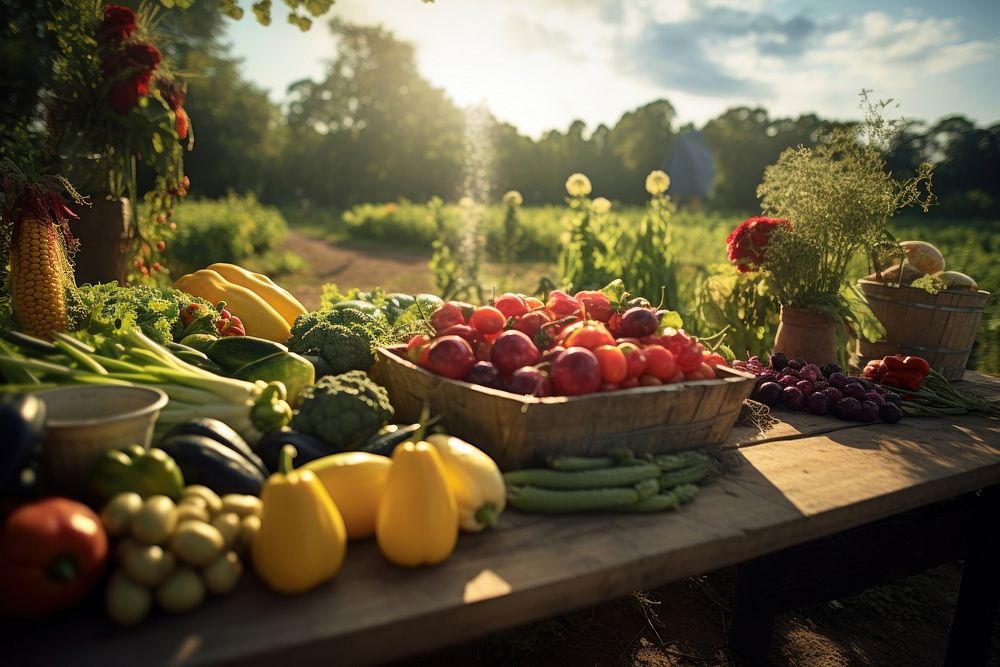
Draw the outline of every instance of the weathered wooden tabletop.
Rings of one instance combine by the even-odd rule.
[[[177,617],[158,613],[137,628],[118,630],[105,620],[98,603],[56,619],[4,628],[17,638],[6,643],[7,664],[146,665],[236,662],[243,664],[364,664],[410,655],[713,570],[976,489],[1000,483],[1000,420],[968,415],[951,422],[940,419],[906,419],[898,425],[852,425],[807,415],[777,412],[784,421],[760,440],[737,428],[731,439],[740,468],[704,489],[695,502],[676,513],[649,515],[528,516],[509,511],[503,515],[499,529],[475,535],[463,534],[454,557],[441,566],[414,570],[397,569],[383,560],[372,542],[350,545],[346,565],[334,581],[306,595],[286,598],[269,592],[247,575],[235,595],[210,601],[193,613]],[[989,394],[1000,395],[1000,380],[973,374],[961,386]]]

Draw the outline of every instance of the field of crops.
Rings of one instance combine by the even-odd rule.
[[[506,206],[490,207],[473,216],[461,206],[404,202],[384,204],[363,204],[344,212],[289,210],[283,211],[291,226],[321,238],[365,240],[431,250],[435,238],[452,238],[459,247],[470,220],[479,220],[479,236],[485,247],[479,278],[486,286],[535,292],[541,275],[558,283],[560,278],[557,262],[569,227],[568,209],[554,206],[518,208],[514,233],[505,224]],[[713,333],[727,322],[742,322],[744,328],[734,327],[728,338],[734,351],[764,352],[776,326],[776,306],[754,282],[738,275],[726,262],[725,237],[744,216],[734,214],[679,212],[670,217],[670,249],[677,265],[674,270],[679,308],[688,328],[702,335]],[[931,214],[902,217],[893,222],[892,230],[899,240],[914,239],[930,241],[942,250],[949,268],[972,275],[983,288],[995,293],[988,304],[970,366],[987,372],[1000,373],[1000,299],[995,295],[1000,287],[1000,265],[993,258],[1000,250],[1000,221],[953,221],[936,218],[932,209]],[[632,229],[638,227],[647,211],[640,206],[614,209],[593,221],[595,228]],[[851,271],[859,278],[869,272],[864,258],[858,257]]]

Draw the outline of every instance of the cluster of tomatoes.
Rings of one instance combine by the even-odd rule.
[[[615,308],[608,296],[599,291],[579,291],[574,296],[555,289],[545,302],[526,295],[507,293],[495,299],[492,305],[477,307],[452,300],[442,305],[429,317],[436,336],[414,335],[407,344],[407,357],[421,367],[442,376],[518,393],[539,396],[562,396],[715,378],[715,365],[727,363],[720,355],[709,352],[697,339],[680,330],[660,327],[662,313],[641,300]]]

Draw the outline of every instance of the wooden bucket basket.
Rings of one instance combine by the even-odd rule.
[[[921,289],[908,286],[891,285],[869,280],[860,280],[859,285],[872,311],[886,329],[885,340],[875,342],[859,341],[858,350],[861,363],[895,354],[906,354],[925,357],[933,368],[950,380],[959,380],[963,376],[989,293],[981,290],[976,292],[943,290],[937,294],[931,294]]]
[[[728,436],[755,384],[755,376],[719,365],[715,379],[568,397],[535,398],[436,376],[408,361],[400,349],[379,348],[374,374],[387,389],[399,422],[417,421],[425,400],[433,414],[439,414],[448,433],[471,442],[491,455],[504,470],[540,464],[548,454],[599,455],[624,445],[636,453],[673,451],[720,443]]]

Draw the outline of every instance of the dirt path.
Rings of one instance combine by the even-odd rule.
[[[381,285],[386,291],[400,291],[410,293],[433,291],[433,279],[427,267],[429,255],[402,249],[390,249],[383,245],[375,245],[352,241],[332,243],[291,229],[281,249],[291,252],[303,260],[303,270],[281,277],[281,284],[291,291],[309,309],[318,307],[322,293],[322,286],[327,283],[335,283],[343,289],[357,287],[367,291]]]

